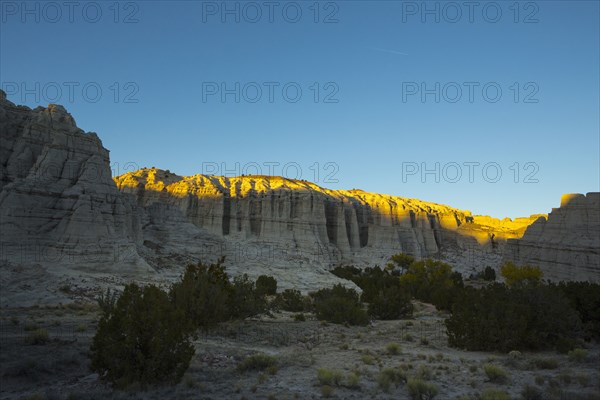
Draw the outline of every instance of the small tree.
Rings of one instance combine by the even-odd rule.
[[[543,274],[539,267],[527,266],[518,267],[513,262],[506,262],[501,268],[501,275],[505,280],[507,285],[510,286],[532,284],[536,284],[540,282]]]
[[[415,261],[414,257],[403,253],[399,253],[391,256],[391,263],[388,263],[386,268],[393,271],[395,268],[399,268],[403,273],[407,271],[411,264]]]
[[[230,314],[228,307],[228,301],[232,288],[227,274],[223,265],[224,260],[222,257],[217,263],[208,265],[200,263],[188,265],[181,281],[172,285],[169,295],[174,305],[185,313],[187,323],[193,328],[207,328],[216,323],[227,320]]]
[[[255,288],[255,283],[248,278],[247,274],[243,274],[243,275],[235,277],[231,288],[229,298],[227,304],[230,317],[237,318],[244,318],[264,312],[266,308],[266,302],[263,296],[259,294]]]
[[[485,268],[483,272],[483,279],[486,281],[495,281],[496,279],[496,273],[494,269],[488,266],[488,267]]]
[[[329,289],[322,289],[313,294],[316,316],[320,319],[335,323],[342,324],[346,323],[352,325],[366,325],[369,321],[368,316],[361,303],[358,295],[355,290],[346,288],[340,284],[338,284]]]
[[[98,373],[101,379],[111,382],[117,387],[124,388],[136,382],[144,386],[155,383],[177,383],[186,370],[194,353],[194,349],[189,340],[189,332],[184,323],[184,313],[175,308],[164,291],[153,285],[141,288],[134,283],[127,285],[110,313],[105,313],[100,320],[90,351],[92,370]]]
[[[413,306],[411,302],[411,297],[409,293],[398,286],[386,288],[379,291],[378,295],[374,297],[368,307],[368,314],[374,318],[384,320],[392,320],[411,316],[413,311]]]
[[[260,275],[256,281],[256,289],[259,295],[275,295],[277,292],[277,283],[276,279],[270,276]]]

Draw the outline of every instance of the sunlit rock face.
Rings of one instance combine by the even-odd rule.
[[[136,251],[142,238],[137,214],[131,203],[124,200],[111,178],[108,153],[95,133],[86,133],[77,127],[73,118],[62,106],[50,104],[47,108],[39,107],[35,109],[15,105],[6,99],[4,92],[0,91],[0,259],[4,264],[21,265],[54,265],[98,272],[103,270],[124,273],[151,270]]]
[[[41,301],[62,301],[56,287],[69,279],[87,279],[90,287],[132,279],[150,282],[169,282],[178,278],[186,264],[200,261],[211,262],[226,255],[226,268],[233,275],[247,272],[253,279],[262,274],[274,275],[281,289],[296,288],[305,292],[339,283],[354,286],[328,272],[337,265],[384,266],[394,253],[405,252],[418,258],[431,257],[446,260],[465,274],[486,266],[499,267],[508,244],[518,261],[540,262],[552,274],[572,279],[585,279],[598,276],[598,195],[572,196],[544,222],[546,215],[500,220],[433,203],[355,190],[343,191],[329,190],[309,182],[270,176],[223,177],[199,175],[185,177],[148,167],[112,179],[108,153],[95,133],[86,133],[77,127],[73,118],[61,105],[33,108],[13,105],[0,90],[0,279],[2,304],[32,304],[34,294]]]
[[[220,253],[225,254],[244,270],[252,271],[252,265],[260,264],[279,269],[317,268],[326,270],[343,263],[362,266],[385,265],[392,254],[403,252],[418,257],[439,257],[447,260],[464,270],[479,268],[483,265],[498,265],[506,239],[519,237],[537,217],[500,220],[485,216],[472,216],[470,212],[428,202],[365,192],[360,190],[344,191],[329,190],[308,182],[269,176],[224,177],[201,175],[183,177],[151,167],[113,178],[121,192],[135,196],[139,208],[147,211],[144,224],[144,244],[164,256],[156,262],[169,262],[169,254],[184,254],[214,258]]]
[[[523,237],[517,240],[509,240],[506,248],[505,259],[520,264],[526,264],[538,266],[543,270],[545,278],[553,280],[588,280],[600,283],[600,192],[585,194],[567,194],[562,197],[560,208],[554,208],[547,218],[540,218],[527,229]]]

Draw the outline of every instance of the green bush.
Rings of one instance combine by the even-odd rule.
[[[491,382],[500,383],[504,383],[508,380],[508,376],[505,370],[498,366],[488,363],[483,366],[483,369],[488,378]]]
[[[237,368],[239,372],[244,372],[252,370],[255,371],[263,371],[278,365],[277,364],[277,360],[273,357],[262,353],[258,353],[248,357],[238,364]]]
[[[106,288],[106,292],[102,292],[97,298],[97,302],[101,310],[105,314],[110,314],[114,308],[116,301],[118,297],[118,293],[115,291],[111,291],[111,288]]]
[[[363,308],[362,304],[359,300],[358,295],[355,290],[346,288],[340,284],[338,284],[329,289],[322,289],[317,292],[312,294],[314,301],[315,312],[318,319],[339,324],[362,325],[366,325],[369,321],[367,314]]]
[[[449,264],[437,260],[425,259],[424,260],[416,261],[411,264],[406,272],[400,278],[400,284],[410,292],[415,298],[425,302],[433,304],[439,309],[449,310],[463,286],[462,274],[453,271]]]
[[[302,322],[306,321],[306,319],[303,313],[299,313],[294,315],[294,320],[298,322]]]
[[[28,344],[35,345],[41,345],[46,344],[49,340],[49,335],[47,330],[43,329],[36,329],[29,334],[26,339],[26,343]]]
[[[262,275],[257,278],[256,283],[256,289],[259,295],[275,295],[277,291],[277,283],[276,279],[270,276]]]
[[[102,315],[90,349],[92,370],[98,373],[101,379],[106,380],[121,388],[135,383],[145,385],[165,382],[177,383],[186,370],[194,353],[194,349],[189,340],[189,332],[184,321],[184,313],[173,306],[166,292],[153,285],[141,288],[134,284],[129,284],[118,299],[111,313]]]
[[[230,318],[237,318],[242,319],[262,313],[266,310],[266,302],[264,298],[255,288],[255,283],[248,278],[247,274],[242,274],[244,275],[234,277],[229,294],[228,303],[228,310]]]
[[[536,386],[526,385],[521,392],[521,395],[524,400],[543,400],[544,398],[543,394],[540,389],[539,389],[535,387]]]
[[[357,372],[352,372],[347,375],[346,379],[347,383],[346,386],[352,389],[359,389],[360,387],[360,376]]]
[[[507,262],[501,267],[500,271],[508,286],[537,284],[541,281],[543,274],[539,267],[527,266],[518,267],[513,262]]]
[[[396,355],[400,354],[401,350],[401,346],[397,343],[393,342],[391,343],[390,343],[386,346],[386,350],[387,354],[392,355]]]
[[[378,374],[377,378],[377,382],[380,388],[385,392],[389,392],[391,385],[393,384],[397,387],[404,382],[406,382],[406,374],[401,369],[393,368],[385,368]]]
[[[588,354],[587,350],[579,348],[577,348],[568,352],[568,355],[569,359],[575,362],[583,362],[587,360]]]
[[[438,393],[438,389],[436,385],[427,382],[417,378],[409,378],[407,381],[407,388],[412,399],[415,400],[429,400],[434,398]]]
[[[492,284],[482,289],[464,288],[454,304],[451,317],[445,321],[448,333],[449,345],[473,351],[499,351],[504,352],[523,349],[536,350],[557,347],[563,340],[577,336],[580,324],[578,316],[562,293],[554,286],[540,285],[520,286],[509,288],[502,284]]]
[[[286,311],[295,312],[307,311],[306,302],[300,291],[292,289],[287,289],[282,292],[278,294],[274,302],[276,308],[280,308]]]
[[[393,320],[412,316],[413,310],[410,294],[399,286],[392,286],[380,290],[371,300],[368,306],[368,314],[375,319],[386,320]]]
[[[593,338],[600,339],[600,284],[585,282],[561,282],[557,287],[568,299],[572,306],[578,314],[582,323],[583,332],[585,341]]]
[[[504,391],[496,389],[490,388],[485,390],[481,393],[481,400],[510,400],[510,396]]]
[[[340,371],[327,369],[323,368],[317,369],[317,379],[320,385],[325,385],[331,386],[333,385],[338,386],[341,384],[343,377],[342,373]]]
[[[537,358],[532,360],[532,361],[536,368],[541,369],[545,369],[549,370],[553,369],[557,369],[559,365],[557,360],[556,359],[548,358]]]
[[[200,263],[188,265],[180,282],[173,284],[169,293],[171,300],[177,309],[182,310],[185,314],[185,318],[191,329],[199,328],[207,328],[219,322],[224,321],[230,318],[229,301],[231,291],[232,291],[228,276],[223,265],[224,258],[220,258],[217,263],[208,265]]]

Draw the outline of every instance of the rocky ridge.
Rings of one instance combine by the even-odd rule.
[[[35,302],[35,298],[57,299],[56,286],[68,280],[93,278],[90,286],[106,280],[170,281],[180,274],[184,265],[199,260],[212,261],[225,254],[228,270],[234,274],[247,273],[253,277],[263,274],[275,275],[282,288],[292,287],[307,291],[341,281],[328,270],[337,265],[352,264],[361,266],[384,265],[393,253],[404,252],[419,257],[434,257],[448,261],[461,271],[468,273],[488,265],[497,267],[505,259],[540,264],[550,278],[598,279],[598,195],[577,196],[547,217],[542,214],[524,218],[500,220],[429,202],[355,190],[329,190],[312,183],[273,176],[226,177],[199,175],[184,177],[154,168],[147,168],[112,178],[108,153],[95,133],[87,133],[78,128],[72,116],[60,104],[32,109],[12,104],[0,90],[0,257],[2,301]]]

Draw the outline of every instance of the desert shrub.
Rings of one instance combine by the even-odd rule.
[[[398,277],[389,266],[383,270],[378,267],[368,268],[361,270],[355,267],[350,266],[342,267],[337,267],[331,272],[340,277],[352,281],[363,290],[360,300],[369,304],[368,311],[370,316],[379,319],[390,320],[412,315],[413,310],[410,293],[401,287]]]
[[[390,270],[393,274],[397,269],[399,274],[405,273],[413,262],[415,261],[414,257],[403,253],[399,253],[391,256],[391,262],[387,264],[386,269]]]
[[[423,380],[430,380],[433,376],[432,369],[425,365],[420,365],[417,371],[417,377]]]
[[[576,336],[580,325],[579,318],[563,294],[556,287],[544,285],[520,286],[509,288],[501,284],[493,284],[481,289],[464,288],[454,304],[451,317],[445,321],[450,345],[471,350],[504,351],[528,349],[535,350],[556,347],[562,341]]]
[[[370,354],[364,354],[361,358],[362,362],[368,365],[372,365],[376,363],[375,357],[374,357]]]
[[[569,359],[575,362],[583,362],[587,360],[588,354],[587,350],[579,348],[577,348],[568,352],[568,355]]]
[[[262,313],[266,310],[266,302],[263,296],[256,290],[254,282],[250,280],[247,274],[234,277],[229,293],[228,302],[228,313],[231,318],[245,318]]]
[[[263,371],[269,369],[270,367],[277,366],[277,358],[262,353],[258,353],[250,356],[246,358],[241,362],[237,366],[238,371],[242,372],[251,371]]]
[[[382,320],[393,320],[412,316],[413,310],[410,294],[398,285],[388,287],[381,290],[371,298],[371,301],[368,306],[368,313],[371,317]]]
[[[367,314],[363,308],[362,304],[359,300],[358,295],[355,290],[346,288],[340,284],[338,284],[329,289],[322,289],[312,294],[314,301],[315,313],[320,320],[325,320],[329,322],[340,324],[346,323],[352,325],[365,325],[369,322]]]
[[[321,393],[324,398],[329,398],[333,394],[334,390],[330,385],[325,385],[321,386]]]
[[[343,377],[342,373],[340,371],[327,369],[323,368],[317,369],[317,379],[319,384],[332,386],[333,385],[338,386],[341,384]]]
[[[600,284],[585,282],[561,282],[557,287],[562,291],[578,314],[582,323],[584,339],[589,339],[593,338],[600,339]]]
[[[274,302],[277,308],[280,308],[286,311],[295,312],[306,311],[306,302],[300,291],[292,289],[287,289],[282,292],[278,294]]]
[[[500,271],[508,286],[538,284],[541,280],[543,273],[539,267],[529,266],[524,266],[520,267],[511,262],[507,262],[501,267]]]
[[[119,294],[115,291],[111,291],[111,288],[106,288],[106,292],[102,292],[97,299],[97,303],[101,310],[105,314],[110,314],[114,308]]]
[[[135,383],[144,385],[166,382],[173,383],[178,382],[188,366],[194,351],[189,339],[184,319],[183,311],[176,309],[165,292],[153,285],[141,288],[134,284],[129,284],[118,299],[111,313],[103,315],[99,322],[97,331],[90,349],[91,363],[92,370],[98,373],[101,379],[111,382],[118,387],[125,387]]]
[[[438,389],[436,385],[430,383],[418,378],[409,378],[407,381],[407,388],[412,399],[415,400],[429,400],[434,398],[438,393]]]
[[[49,335],[47,330],[43,329],[37,329],[33,331],[26,337],[26,342],[27,344],[36,345],[41,345],[46,344],[49,340]]]
[[[558,362],[556,359],[548,358],[536,358],[532,360],[532,362],[537,369],[557,369],[558,367]]]
[[[479,279],[487,281],[495,281],[496,279],[496,273],[494,269],[488,266],[484,269],[480,271],[475,274],[472,274],[468,277],[471,279]]]
[[[172,285],[169,295],[175,307],[185,313],[185,318],[189,323],[191,328],[208,328],[216,323],[229,319],[230,314],[229,307],[229,301],[231,286],[228,276],[223,265],[224,259],[220,258],[217,263],[208,265],[201,263],[188,265],[181,280]]]
[[[510,396],[504,391],[492,388],[490,388],[483,391],[480,396],[481,400],[510,400]]]
[[[504,383],[508,380],[508,376],[505,370],[498,366],[493,364],[488,364],[483,365],[483,369],[486,375],[491,382],[500,383]]]
[[[485,268],[483,272],[482,278],[487,281],[495,281],[496,279],[496,273],[494,269],[488,266],[488,267]]]
[[[534,386],[528,385],[526,385],[521,392],[521,395],[524,400],[540,400],[544,399],[543,394],[540,389]]]
[[[346,380],[346,386],[352,389],[356,389],[360,388],[360,376],[357,372],[352,372],[347,375]]]
[[[443,309],[450,310],[463,285],[462,275],[457,272],[453,272],[451,266],[441,261],[430,259],[423,259],[425,260],[416,261],[411,264],[406,272],[400,278],[400,284],[410,292],[416,299],[433,304],[439,309]]]
[[[256,290],[259,295],[275,295],[277,291],[277,283],[276,279],[270,276],[262,275],[257,278],[256,283]]]
[[[401,351],[401,346],[397,343],[394,342],[387,344],[386,349],[387,354],[392,355],[396,355],[400,353]]]
[[[391,385],[393,384],[397,387],[401,384],[406,381],[406,374],[401,369],[393,368],[385,368],[378,374],[377,378],[377,382],[380,388],[385,392],[389,392]]]
[[[303,313],[299,313],[294,315],[294,320],[298,322],[302,322],[306,321],[306,319]]]

